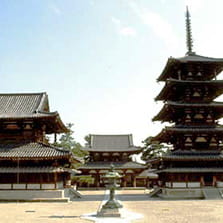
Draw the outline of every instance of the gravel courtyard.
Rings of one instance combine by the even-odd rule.
[[[165,223],[169,222],[176,223],[201,223],[206,222],[210,223],[215,222],[223,222],[223,200],[199,200],[177,201],[171,201],[149,200],[148,195],[144,193],[144,190],[124,190],[122,191],[118,191],[118,196],[125,208],[129,211],[138,213],[143,215],[144,217],[140,219],[132,221],[132,223]],[[45,223],[52,222],[80,223],[91,222],[88,220],[80,218],[81,215],[89,213],[96,212],[100,204],[104,197],[104,191],[82,191],[83,198],[74,200],[74,201],[67,203],[0,203],[0,222],[11,222],[15,223],[22,222],[43,222]]]

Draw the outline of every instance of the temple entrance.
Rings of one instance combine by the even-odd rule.
[[[212,186],[213,184],[213,176],[211,175],[204,175],[204,182],[205,186]]]

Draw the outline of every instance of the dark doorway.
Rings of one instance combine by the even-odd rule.
[[[213,182],[213,176],[211,175],[204,175],[204,180],[205,186],[212,186]]]

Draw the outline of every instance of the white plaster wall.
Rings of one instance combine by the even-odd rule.
[[[0,189],[11,189],[11,184],[0,184]]]
[[[173,182],[172,184],[174,188],[185,188],[186,187],[186,183],[184,182]]]
[[[26,184],[13,184],[13,189],[26,189]]]
[[[188,182],[188,187],[192,187],[190,188],[196,187],[200,187],[200,182]]]
[[[27,189],[40,189],[40,184],[27,184]]]
[[[55,189],[55,184],[42,184],[42,189]]]
[[[217,187],[223,187],[223,182],[221,181],[217,181]]]

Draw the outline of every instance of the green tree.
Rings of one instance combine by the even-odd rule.
[[[89,134],[84,137],[86,144],[86,145],[90,146],[91,142],[91,135]]]
[[[69,131],[66,133],[61,134],[60,138],[59,139],[56,143],[54,143],[55,146],[64,148],[65,149],[72,151],[74,154],[75,155],[79,157],[83,157],[87,155],[87,152],[83,151],[82,149],[82,145],[74,139],[73,135],[74,131],[72,129],[74,125],[73,123],[69,123],[65,125]]]
[[[142,142],[144,143],[143,150],[142,154],[141,159],[145,161],[149,161],[151,159],[159,158],[161,157],[169,151],[169,147],[162,144],[160,144],[157,142],[152,141],[152,137],[148,137]]]

